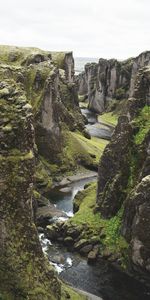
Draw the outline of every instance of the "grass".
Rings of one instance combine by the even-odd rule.
[[[69,222],[72,224],[77,225],[84,225],[86,224],[91,231],[91,236],[99,236],[99,235],[102,229],[104,236],[106,237],[101,240],[103,247],[108,249],[113,253],[123,253],[128,247],[128,245],[125,240],[121,235],[120,231],[121,223],[122,219],[123,209],[120,210],[116,216],[108,220],[102,218],[99,212],[95,213],[93,211],[94,206],[95,208],[96,202],[96,183],[92,183],[89,188],[88,187],[85,191],[85,197],[84,197],[80,206],[79,210]],[[87,238],[87,236],[84,237]]]
[[[79,102],[79,106],[81,109],[84,108],[88,108],[88,102]],[[78,97],[79,97],[79,96],[78,95]]]
[[[98,163],[101,156],[105,148],[108,143],[108,141],[99,138],[93,137],[90,139],[88,139],[83,136],[78,132],[74,132],[76,133],[72,133],[72,134],[75,138],[80,144],[83,149],[90,154],[96,155],[96,157],[95,161]]]
[[[115,113],[114,115],[113,112],[108,112],[103,114],[98,116],[98,120],[99,122],[103,122],[110,125],[115,126],[117,125],[118,117]]]
[[[150,129],[150,106],[146,105],[141,111],[138,117],[134,120],[135,124],[139,127],[139,130],[135,137],[135,142],[137,145],[142,143],[146,135]]]
[[[60,68],[64,68],[64,63],[65,55],[69,52],[57,52],[45,51],[38,48],[30,47],[18,47],[14,46],[0,45],[0,58],[1,62],[6,63],[8,63],[14,65],[21,65],[25,60],[26,59],[32,55],[40,54],[43,55],[51,55],[53,62]],[[16,57],[15,58],[12,62],[10,58],[12,56]]]
[[[60,158],[61,162],[59,165],[50,163],[44,158],[41,155],[39,162],[36,167],[35,179],[39,182],[43,182],[43,184],[49,188],[51,187],[53,180],[54,176],[68,176],[73,175],[75,171],[85,172],[85,168],[92,166],[94,167],[98,165],[99,159],[103,152],[108,142],[106,140],[93,137],[91,140],[86,138],[79,132],[71,132],[65,129],[63,133],[65,147],[64,148]]]
[[[65,299],[76,300],[86,300],[88,299],[87,296],[83,295],[80,294],[75,291],[70,287],[62,283],[61,296],[61,300],[67,300]]]

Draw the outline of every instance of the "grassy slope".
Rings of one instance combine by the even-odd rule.
[[[114,115],[113,112],[107,112],[103,114],[98,116],[98,120],[99,122],[103,122],[110,125],[115,126],[117,125],[118,117],[115,113]]]
[[[102,231],[105,236],[104,238],[99,241],[102,243],[104,249],[107,249],[106,248],[113,253],[123,253],[125,249],[126,250],[128,246],[124,239],[120,234],[121,220],[123,210],[121,209],[118,214],[114,217],[108,220],[102,218],[99,212],[95,213],[93,211],[94,206],[95,208],[96,202],[96,183],[92,183],[89,188],[86,189],[84,193],[85,193],[84,197],[80,206],[79,210],[69,222],[72,224],[77,225],[88,225],[88,226],[91,230],[90,236],[87,236],[85,231],[85,238],[89,238],[93,236],[99,236],[100,232]]]
[[[65,55],[69,52],[61,52],[45,51],[41,49],[33,47],[20,47],[4,45],[0,45],[0,61],[7,64],[8,63],[14,65],[20,65],[24,62],[27,57],[32,56],[37,54],[46,55],[51,55],[53,62],[60,67],[64,67],[64,61]],[[16,58],[16,59],[12,61],[10,58],[11,56],[15,56]]]
[[[90,139],[85,138],[81,133],[77,132],[68,132],[66,131],[64,135],[65,137],[65,144],[66,146],[64,150],[64,159],[63,164],[65,165],[69,164],[73,166],[74,166],[81,160],[83,163],[83,165],[94,164],[98,164],[100,156],[102,155],[104,149],[108,142],[105,140],[99,139],[94,137]],[[95,158],[92,158],[91,156],[95,155]]]
[[[88,153],[95,154],[96,156],[96,162],[99,162],[99,160],[105,148],[108,143],[108,141],[99,138],[93,137],[90,139],[88,139],[83,136],[79,133],[72,133],[75,138],[79,141],[81,145]]]

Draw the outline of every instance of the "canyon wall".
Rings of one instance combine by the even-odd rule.
[[[1,164],[0,171],[0,183],[1,187],[0,200],[0,298],[10,300],[14,299],[19,300],[27,299],[36,300],[40,299],[51,300],[60,299],[60,284],[56,278],[53,271],[44,255],[38,238],[38,234],[35,226],[33,222],[33,207],[32,198],[34,181],[35,163],[35,159],[34,155],[35,149],[35,140],[32,109],[31,105],[27,103],[24,91],[21,87],[20,83],[17,83],[11,78],[0,82],[0,114],[1,118],[0,129],[1,142],[0,155]]]
[[[59,300],[61,297],[61,287],[48,260],[44,257],[34,222],[36,218],[37,200],[35,195],[41,196],[35,189],[37,177],[39,176],[40,185],[44,186],[46,180],[48,185],[52,184],[51,180],[51,164],[55,164],[55,168],[62,164],[64,159],[63,152],[66,145],[64,137],[64,133],[77,129],[82,132],[84,129],[84,120],[79,109],[76,88],[74,82],[74,62],[72,53],[66,53],[48,52],[33,48],[24,48],[4,46],[0,46],[0,108],[1,118],[0,125],[1,147],[0,152],[1,168],[0,172],[1,176],[0,181],[1,188],[0,211],[0,298],[4,300],[10,300],[14,299],[19,300],[27,299],[34,300]]]
[[[123,211],[122,222],[122,234],[130,245],[128,255],[129,256],[132,268],[144,277],[145,275],[149,281],[150,263],[149,259],[150,255],[150,237],[149,233],[150,227],[150,214],[149,216],[150,204],[149,200],[150,198],[150,67],[144,67],[138,72],[134,86],[133,97],[128,99],[126,110],[126,114],[120,117],[114,132],[110,143],[106,146],[99,165],[97,196],[97,203],[99,211],[104,218],[110,218],[117,215],[119,211]]]
[[[88,64],[85,67],[85,71],[78,76],[77,78],[79,95],[87,95],[89,107],[92,110],[101,113],[105,111],[108,105],[112,99],[122,100],[127,98],[133,96],[134,89],[137,73],[139,69],[150,64],[150,52],[148,51],[140,54],[138,57],[125,60],[126,61],[118,61],[114,59],[109,60],[103,59],[99,60],[98,64],[94,63]]]
[[[71,52],[66,53],[64,52],[51,52],[45,51],[35,48],[24,48],[4,46],[0,46],[0,75],[2,79],[12,78],[18,83],[19,83],[22,89],[26,93],[27,101],[33,106],[34,119],[35,135],[36,143],[38,147],[38,152],[46,159],[53,163],[61,163],[61,157],[65,143],[62,132],[65,127],[69,130],[79,129],[80,131],[84,130],[84,120],[79,109],[76,89],[74,81],[74,60]]]

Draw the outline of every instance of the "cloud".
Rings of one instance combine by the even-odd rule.
[[[21,46],[34,46],[49,50],[73,50],[76,56],[103,57],[115,57],[121,59],[137,55],[141,52],[150,49],[149,31],[150,23],[149,13],[150,9],[150,5],[149,0],[128,0],[124,1],[118,0],[41,0],[6,0],[1,3],[0,18],[0,44],[11,44]]]

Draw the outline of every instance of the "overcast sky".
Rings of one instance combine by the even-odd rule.
[[[22,46],[33,46],[48,50],[73,50],[74,56],[114,58],[122,59],[138,55],[141,51],[150,50],[150,38],[149,34],[150,24],[150,0],[39,0],[3,0],[0,5],[0,44],[8,44]]]

